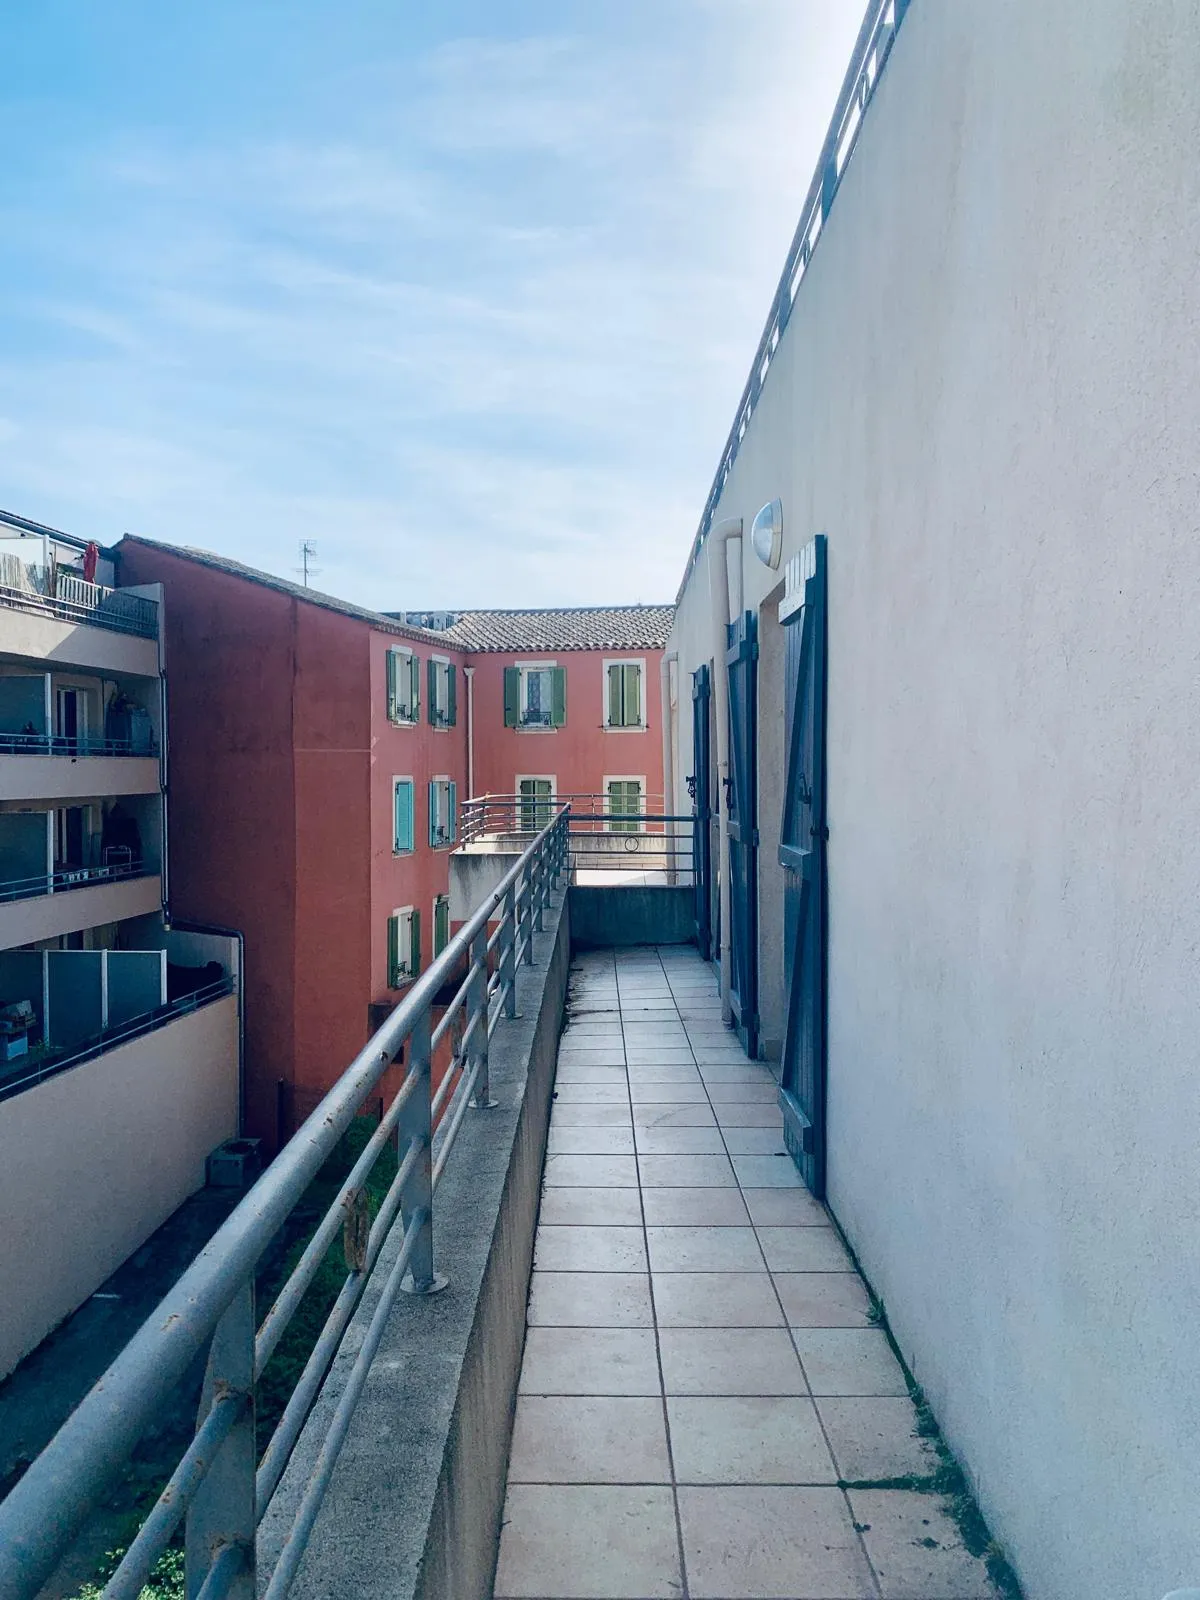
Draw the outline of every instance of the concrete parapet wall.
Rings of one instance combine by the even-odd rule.
[[[695,941],[695,897],[693,888],[684,886],[631,884],[606,886],[575,886],[570,889],[572,940],[579,947],[690,943]]]
[[[427,1299],[398,1297],[292,1594],[296,1600],[356,1600],[383,1594],[391,1600],[486,1600],[492,1590],[515,1394],[523,1350],[527,1298],[558,1041],[568,976],[571,941],[567,898],[559,893],[546,915],[546,932],[535,939],[536,965],[518,973],[519,1019],[501,1024],[490,1047],[493,1110],[468,1113],[435,1200],[436,1266],[451,1279],[443,1293]],[[401,1241],[395,1229],[260,1533],[260,1569],[270,1573]]]

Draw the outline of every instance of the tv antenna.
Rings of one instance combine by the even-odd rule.
[[[316,544],[314,540],[307,539],[300,542],[299,548],[301,559],[301,564],[296,570],[302,574],[303,586],[308,588],[310,577],[319,574],[320,569],[312,564],[312,559],[316,553]]]

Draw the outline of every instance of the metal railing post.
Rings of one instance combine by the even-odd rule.
[[[488,1015],[488,932],[486,922],[471,942],[471,972],[467,998],[467,1022],[469,1026],[474,1018],[474,1031],[469,1042],[466,1066],[468,1072],[477,1069],[472,1105],[477,1109],[493,1108],[498,1104],[490,1095]]]
[[[435,1293],[446,1286],[448,1279],[435,1271],[434,1259],[432,1167],[432,1065],[430,1008],[425,1005],[413,1025],[410,1040],[408,1071],[424,1080],[410,1096],[401,1114],[398,1130],[402,1161],[415,1140],[421,1143],[421,1158],[416,1161],[402,1191],[401,1210],[406,1231],[417,1219],[419,1231],[410,1261],[409,1275],[403,1285],[406,1292],[421,1295]]]
[[[240,1555],[233,1578],[222,1592],[232,1600],[256,1600],[255,1540],[256,1526],[255,1476],[257,1463],[254,1392],[255,1336],[256,1331],[253,1277],[240,1288],[213,1332],[196,1426],[201,1428],[215,1404],[231,1395],[245,1397],[242,1409],[228,1436],[222,1442],[187,1512],[185,1545],[186,1593],[188,1600],[196,1600],[215,1561],[231,1548]]]
[[[543,838],[538,844],[533,863],[535,888],[534,901],[534,930],[539,933],[544,931],[543,911],[544,909],[546,864],[545,860],[546,842]]]
[[[514,883],[505,893],[504,902],[505,933],[500,942],[501,957],[500,968],[502,989],[504,993],[504,1014],[509,1020],[517,1018],[516,975],[515,951],[518,932],[517,921],[516,888]]]
[[[522,912],[522,931],[524,939],[524,950],[523,954],[524,964],[528,966],[534,966],[533,937],[534,899],[534,884],[532,862],[526,865],[524,876],[524,904]]]

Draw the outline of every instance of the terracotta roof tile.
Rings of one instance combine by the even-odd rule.
[[[590,650],[662,649],[671,628],[675,607],[671,605],[635,605],[610,607],[550,608],[522,610],[478,610],[449,613],[457,619],[441,635],[446,641],[470,651]],[[425,614],[405,613],[406,619]]]

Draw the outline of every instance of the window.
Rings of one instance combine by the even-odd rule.
[[[630,660],[605,662],[605,684],[604,727],[611,729],[645,729],[643,682],[645,669],[644,658]]]
[[[505,668],[505,726],[524,728],[555,728],[563,726],[566,720],[566,669],[550,663],[532,663]]]
[[[394,828],[393,852],[399,854],[412,852],[415,844],[414,805],[414,781],[410,778],[394,778],[394,801],[393,806]]]
[[[607,810],[610,817],[609,832],[636,833],[641,829],[639,819],[643,813],[644,779],[640,777],[606,778],[605,783]]]
[[[411,906],[398,909],[388,918],[387,935],[388,987],[394,989],[419,975],[421,963],[420,930],[420,912]]]
[[[410,649],[400,648],[387,651],[387,718],[394,723],[414,723],[419,719],[420,697],[420,661]]]
[[[435,959],[446,948],[450,939],[450,903],[448,894],[439,894],[433,900],[433,955]]]
[[[434,727],[447,728],[456,724],[456,668],[454,664],[441,657],[430,657],[427,664],[428,678],[428,721]]]
[[[443,847],[454,843],[457,837],[457,784],[448,778],[440,777],[429,781],[429,841],[431,848]]]
[[[519,827],[522,832],[539,832],[551,823],[554,807],[555,781],[554,777],[518,777],[516,786],[519,799]]]

